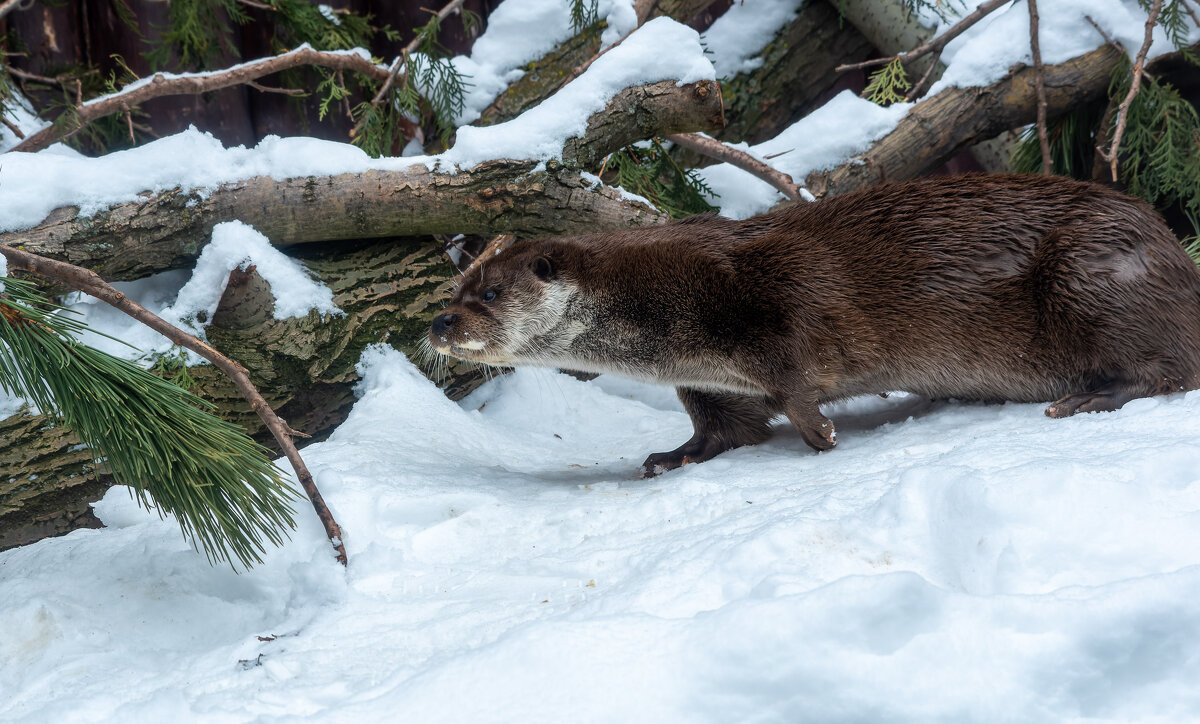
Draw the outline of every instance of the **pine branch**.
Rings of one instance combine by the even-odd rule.
[[[213,561],[238,559],[244,567],[261,560],[265,540],[280,546],[284,528],[295,528],[288,500],[295,495],[261,446],[251,440],[240,427],[204,412],[205,401],[133,364],[77,342],[75,337],[87,327],[51,303],[28,281],[7,278],[0,307],[0,387],[19,394],[78,435],[94,462],[105,465],[117,481],[131,486],[140,504],[175,516],[184,534]]]
[[[1032,58],[1034,65],[1034,81],[1037,100],[1037,114],[1036,125],[1042,157],[1042,175],[1052,175],[1052,161],[1047,130],[1047,105],[1045,89],[1044,68],[1040,49],[1039,34],[1039,18],[1036,0],[1027,0],[1030,18],[1030,39]]]
[[[1113,140],[1108,151],[1101,151],[1101,157],[1110,164],[1110,169],[1113,183],[1118,181],[1118,162],[1120,145],[1127,121],[1129,108],[1139,91],[1144,67],[1148,52],[1153,40],[1153,29],[1161,12],[1163,0],[1154,0],[1146,22],[1143,43],[1137,55],[1132,72],[1132,82],[1128,92],[1118,109],[1117,122]]]
[[[208,73],[191,73],[172,75],[160,73],[127,86],[119,92],[81,103],[65,112],[72,115],[68,124],[59,123],[63,116],[50,126],[24,140],[9,151],[37,151],[76,133],[95,120],[112,114],[124,112],[153,98],[176,95],[193,95],[251,82],[259,78],[292,68],[313,66],[357,72],[377,82],[386,82],[391,71],[377,65],[359,53],[349,52],[317,51],[307,45],[277,56],[256,60]]]
[[[173,326],[144,307],[126,297],[93,272],[87,269],[33,254],[5,245],[0,245],[0,251],[14,268],[30,271],[65,284],[108,303],[171,340],[175,344],[193,350],[219,368],[231,379],[272,434],[288,459],[323,525],[330,541],[337,553],[337,560],[347,566],[347,557],[339,526],[328,509],[312,477],[291,439],[297,433],[274,413],[251,382],[245,367],[221,354],[213,347]]]
[[[770,166],[747,153],[699,133],[683,133],[664,136],[667,140],[701,154],[730,164],[748,172],[776,188],[792,201],[800,201],[804,198],[791,176]]]

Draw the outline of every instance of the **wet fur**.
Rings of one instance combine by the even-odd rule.
[[[812,447],[828,450],[836,441],[832,424],[817,410],[822,403],[862,394],[901,390],[931,397],[1028,402],[1059,400],[1046,413],[1059,418],[1080,411],[1115,409],[1129,399],[1200,387],[1200,273],[1157,214],[1143,202],[1098,185],[1051,177],[968,175],[885,185],[740,221],[706,215],[668,225],[585,236],[520,241],[468,272],[448,310],[461,317],[451,336],[468,332],[499,343],[467,357],[500,364],[532,364],[620,374],[674,385],[696,428],[692,439],[674,451],[649,456],[644,467],[650,473],[709,458],[725,450],[766,440],[771,416],[784,412]],[[430,337],[435,347],[462,357],[454,340]],[[544,279],[530,271],[539,260],[549,261],[554,272]],[[499,291],[493,304],[479,301],[488,288]]]

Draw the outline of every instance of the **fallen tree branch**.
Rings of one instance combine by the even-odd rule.
[[[1036,0],[1027,0],[1030,19],[1030,37],[1031,51],[1035,77],[1035,87],[1037,102],[1036,130],[1038,135],[1042,160],[1042,175],[1052,175],[1053,167],[1047,129],[1047,104],[1045,92],[1044,69],[1040,50],[1039,29],[1039,18]]]
[[[984,87],[949,88],[914,105],[891,132],[879,140],[866,152],[833,169],[815,172],[807,177],[805,185],[816,196],[834,195],[877,183],[915,178],[936,168],[964,148],[1036,119],[1036,96],[1033,68],[1019,67],[994,83]],[[1123,56],[1120,50],[1106,44],[1086,54],[1057,65],[1044,66],[1048,114],[1055,115],[1078,104],[1100,98],[1106,93],[1112,71]]]
[[[1036,118],[1036,99],[1032,67],[1016,67],[999,80],[985,87],[949,88],[916,104],[891,132],[874,143],[869,150],[832,169],[810,173],[804,186],[817,197],[832,195],[883,182],[910,179],[927,173],[940,166],[964,148],[1031,122]],[[1125,56],[1125,52],[1115,45],[1106,44],[1090,52],[1059,64],[1044,67],[1048,116],[1058,115],[1077,105],[1105,97],[1114,70]],[[1146,66],[1149,71],[1180,61],[1183,52],[1177,51],[1157,57]],[[1200,51],[1200,42],[1191,46],[1192,52]]]
[[[610,100],[604,111],[591,115],[584,136],[566,141],[561,156],[564,161],[586,169],[598,166],[606,156],[633,142],[657,136],[701,130],[717,131],[724,127],[723,105],[720,85],[713,81],[705,81],[679,86],[673,81],[662,81],[657,83],[627,88]]]
[[[575,69],[590,63],[600,51],[601,24],[597,23],[569,38],[542,57],[528,64],[528,71],[491,102],[472,125],[487,126],[511,119],[555,93],[572,77]],[[656,0],[648,9],[648,18],[667,16],[684,23],[708,5],[711,0]],[[645,21],[639,14],[639,26]]]
[[[172,325],[115,289],[91,270],[47,258],[5,245],[0,245],[0,254],[4,255],[13,268],[28,271],[59,282],[104,301],[171,340],[175,344],[192,350],[223,371],[236,386],[270,431],[294,469],[298,480],[308,496],[341,563],[347,565],[347,557],[339,526],[326,505],[311,475],[291,439],[294,432],[268,405],[251,382],[245,368],[206,343]]]
[[[1145,23],[1144,41],[1137,55],[1133,69],[1130,89],[1118,108],[1116,127],[1111,145],[1107,151],[1101,151],[1101,157],[1110,164],[1110,169],[1113,183],[1118,181],[1119,148],[1126,124],[1129,107],[1138,93],[1147,56],[1153,40],[1153,30],[1162,8],[1162,0],[1154,0]]]
[[[452,173],[428,170],[421,164],[399,171],[372,170],[359,173],[281,180],[259,177],[228,183],[211,192],[177,189],[132,202],[117,204],[90,217],[80,217],[73,207],[57,209],[34,229],[0,234],[0,242],[93,269],[108,279],[127,279],[189,264],[218,222],[237,219],[251,225],[277,244],[449,233],[535,235],[573,233],[664,221],[660,212],[622,197],[618,190],[603,188],[592,192],[577,170],[553,163],[542,171],[534,161],[498,160]],[[584,137],[566,142],[562,157],[586,168],[627,144],[655,135],[721,128],[719,87],[710,80],[678,87],[670,80],[646,86],[635,86],[619,93],[603,111],[590,117]]]
[[[62,115],[52,124],[13,147],[10,151],[37,151],[73,135],[99,118],[126,111],[151,99],[167,96],[200,94],[250,82],[281,71],[302,66],[318,66],[341,72],[347,70],[358,72],[380,83],[386,82],[391,70],[378,66],[357,52],[316,51],[307,45],[276,56],[247,62],[219,71],[204,73],[167,74],[161,73],[133,82],[118,92],[81,103],[67,113],[73,114],[69,121]]]
[[[792,201],[800,201],[804,198],[791,176],[770,166],[745,152],[698,133],[668,134],[667,140],[701,154],[730,164],[748,172],[776,188]]]

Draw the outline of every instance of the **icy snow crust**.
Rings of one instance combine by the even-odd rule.
[[[109,529],[83,530],[1,554],[0,720],[17,722],[193,719],[236,722],[323,719],[338,721],[955,721],[1184,719],[1200,707],[1200,621],[1200,392],[1132,402],[1119,412],[1048,420],[1037,405],[932,404],[914,397],[865,398],[828,410],[842,433],[838,450],[816,455],[785,427],[771,441],[643,482],[631,476],[644,455],[685,441],[691,426],[668,390],[605,377],[589,383],[545,371],[525,370],[488,384],[463,404],[452,403],[395,352],[368,353],[361,401],[330,440],[305,449],[306,459],[344,531],[352,567],[335,564],[312,512],[303,509],[294,539],[247,575],[211,568],[182,541],[175,524],[139,511],[124,490],[112,489],[97,510]]]

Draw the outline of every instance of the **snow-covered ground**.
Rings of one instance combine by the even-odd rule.
[[[209,566],[184,543],[175,524],[146,514],[117,488],[97,508],[108,529],[83,531],[0,554],[0,721],[294,721],[609,721],[663,722],[1188,720],[1200,712],[1200,392],[1131,403],[1119,412],[1050,420],[1037,405],[932,404],[918,398],[863,399],[830,411],[841,432],[838,450],[816,455],[788,428],[771,441],[643,482],[632,475],[643,456],[686,440],[691,426],[668,390],[606,377],[587,383],[547,371],[524,371],[488,384],[462,405],[450,402],[397,353],[369,353],[363,398],[330,440],[307,448],[304,455],[345,531],[351,567],[336,565],[313,515],[306,510],[292,541],[247,575]]]
[[[643,482],[633,474],[646,454],[677,447],[692,431],[671,390],[605,377],[587,383],[546,371],[524,371],[490,382],[461,404],[449,401],[396,352],[373,350],[364,357],[361,397],[346,424],[303,454],[344,531],[352,566],[340,568],[307,506],[291,541],[247,574],[210,566],[181,537],[177,525],[138,508],[124,489],[114,488],[96,508],[105,525],[0,554],[0,721],[584,721],[679,722],[908,721],[1185,721],[1200,719],[1200,393],[1129,402],[1121,411],[1050,420],[1038,405],[934,403],[914,397],[864,398],[825,410],[839,427],[839,447],[818,456],[782,423],[774,440]],[[302,175],[451,159],[370,160],[353,147],[308,139],[267,139],[254,149],[225,149],[195,130],[98,160],[57,148],[5,157],[0,165],[0,228],[22,228],[62,203],[94,210],[147,188],[206,187],[250,175]],[[844,95],[773,140],[751,149],[796,176],[843,160],[889,129],[906,109],[879,109]],[[602,102],[621,83],[710,72],[694,33],[660,21],[654,35],[626,40],[581,78],[571,105]],[[488,87],[502,88],[539,49],[510,47],[520,34],[544,45],[564,32],[564,15],[547,0],[506,0],[469,58]],[[1043,51],[1052,63],[1096,46],[1085,12],[1132,49],[1141,41],[1136,0],[1041,0]],[[1018,1],[948,46],[946,83],[988,82],[1028,54],[1024,3]],[[177,271],[124,288],[149,307],[185,316],[216,298],[205,276],[219,279],[242,254],[217,254],[222,243],[271,257],[253,230],[230,225],[195,275]],[[799,5],[796,0],[745,0],[706,39],[718,74],[750,66],[755,51]],[[549,126],[547,113],[497,131],[461,134],[457,162],[560,142],[583,112]],[[777,192],[738,172],[714,166],[707,171],[727,215],[748,215],[775,203]],[[148,348],[158,343],[109,309],[77,299],[90,324]],[[602,6],[614,29],[628,26],[628,2]],[[294,269],[281,268],[280,284],[305,285]],[[307,305],[322,308],[322,290],[308,288]],[[15,404],[0,395],[0,417]]]

